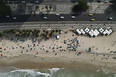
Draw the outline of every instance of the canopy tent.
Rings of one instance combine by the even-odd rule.
[[[101,33],[105,32],[104,31],[104,29],[100,28],[99,31]]]
[[[107,28],[103,33],[104,35],[109,34]]]
[[[88,28],[86,28],[84,29],[85,33],[89,33],[90,29]]]
[[[76,31],[78,34],[81,34],[81,30],[80,32],[78,28]]]
[[[92,37],[94,34],[94,32],[92,28],[89,32],[89,35]]]
[[[80,30],[82,34],[85,34],[84,30],[82,29]]]

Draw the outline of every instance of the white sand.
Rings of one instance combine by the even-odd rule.
[[[112,34],[108,36],[100,36],[93,38],[92,36],[91,38],[87,36],[76,36],[78,35],[72,36],[73,33],[69,31],[66,35],[64,32],[61,35],[60,33],[60,38],[58,41],[56,38],[52,38],[51,40],[51,38],[46,41],[44,40],[42,40],[39,46],[37,46],[38,42],[33,43],[32,40],[28,40],[25,42],[24,43],[20,42],[15,43],[11,41],[7,40],[1,40],[0,44],[2,48],[2,49],[0,49],[1,50],[3,51],[1,52],[0,53],[4,56],[11,57],[16,56],[24,54],[32,54],[33,56],[36,55],[37,52],[39,52],[39,54],[37,54],[37,57],[42,57],[46,58],[47,57],[54,61],[54,59],[49,58],[51,57],[55,57],[60,59],[61,61],[61,59],[65,61],[70,60],[77,61],[81,61],[87,63],[91,63],[95,65],[97,64],[98,65],[105,65],[100,62],[104,62],[108,62],[108,63],[110,67],[112,63],[112,66],[115,66],[115,62],[114,62],[115,60],[111,58],[115,55],[111,55],[108,57],[108,55],[104,56],[102,55],[98,55],[98,56],[94,54],[84,53],[83,53],[80,55],[79,56],[75,55],[75,53],[77,54],[79,51],[86,52],[86,49],[87,51],[89,47],[93,47],[94,45],[94,48],[92,48],[92,52],[101,53],[106,53],[110,54],[110,52],[111,51],[115,51],[116,49],[116,44],[113,42],[115,42],[116,40],[116,35],[115,37],[116,32],[115,32]],[[62,46],[64,50],[65,49],[67,48],[67,44],[64,44],[64,40],[66,40],[74,38],[75,37],[76,37],[81,41],[80,46],[82,47],[78,47],[76,52],[74,51],[69,52],[68,50],[66,51],[59,51],[59,49],[56,49],[58,45],[59,46]],[[36,44],[36,50],[34,50],[33,44]],[[55,51],[54,53],[52,47],[55,47]],[[20,48],[19,46],[25,47],[25,49]],[[44,48],[46,49],[44,50],[40,50],[40,48]],[[46,54],[46,50],[49,50],[49,52],[47,53]],[[30,47],[28,47],[28,43],[29,45],[33,45]],[[14,48],[13,50],[11,46],[15,47],[15,50]],[[30,52],[30,49],[31,47],[33,48]],[[27,59],[31,57],[29,56],[27,56]],[[49,49],[49,45],[52,48],[50,49]],[[23,53],[21,54],[21,52],[23,49]],[[46,45],[43,47],[44,43]],[[5,44],[3,47],[2,44]],[[57,55],[54,54],[57,52]],[[104,58],[102,61],[101,58]],[[16,48],[17,46],[18,48],[17,50]],[[5,51],[4,49],[5,47],[6,49]],[[113,43],[115,44],[113,45],[112,45]],[[25,51],[28,50],[28,52]],[[111,53],[111,54],[115,54],[113,53]],[[21,45],[16,45],[19,44]],[[108,59],[106,60],[107,57]],[[65,35],[65,39],[64,37]],[[68,41],[67,43],[69,43]],[[8,49],[7,47],[8,45]],[[9,49],[10,47],[10,51]],[[110,50],[108,50],[109,48]],[[4,60],[4,57],[3,58]]]

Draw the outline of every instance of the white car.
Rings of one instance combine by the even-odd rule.
[[[59,17],[62,19],[64,19],[64,16]]]
[[[75,16],[71,16],[72,19],[75,19]]]
[[[9,15],[6,15],[6,17],[9,17]]]
[[[39,1],[35,1],[35,3],[39,3]]]
[[[25,2],[26,1],[22,1],[20,2],[24,4]]]
[[[60,16],[60,14],[56,14],[56,16]]]
[[[108,3],[108,0],[105,0],[104,3]]]
[[[13,17],[14,20],[16,20],[16,17]]]
[[[112,20],[114,18],[110,17],[109,16],[109,20]]]
[[[48,17],[44,17],[42,18],[46,20],[47,18]]]

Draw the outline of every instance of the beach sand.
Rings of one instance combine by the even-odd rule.
[[[40,42],[39,46],[37,46],[38,42],[37,40],[34,44],[32,41],[33,40],[27,40],[24,42],[19,42],[21,41],[15,42],[1,38],[1,40],[0,44],[2,48],[0,53],[4,55],[0,57],[0,65],[1,67],[14,66],[20,68],[40,68],[38,69],[47,68],[53,68],[57,67],[61,68],[64,67],[68,67],[76,65],[82,65],[94,67],[96,70],[100,68],[113,69],[115,70],[116,68],[115,62],[116,63],[115,59],[113,59],[111,58],[115,56],[115,53],[110,53],[110,51],[115,51],[116,49],[115,45],[116,46],[115,42],[116,40],[116,35],[115,37],[116,32],[112,33],[111,35],[105,36],[91,37],[91,38],[87,36],[76,36],[78,35],[72,36],[73,32],[69,31],[68,32],[66,35],[64,32],[61,34],[60,33],[60,38],[58,41],[55,37],[45,40],[40,40]],[[67,51],[60,51],[60,47],[59,49],[56,49],[57,47],[62,46],[63,49],[66,49],[67,47],[67,44],[64,44],[64,40],[66,40],[74,38],[76,37],[81,41],[79,45],[81,46],[77,48],[77,51],[70,51],[67,49]],[[91,48],[93,53],[87,53],[87,51],[89,48],[90,46]],[[52,47],[56,47],[55,48],[56,51],[54,53]],[[33,44],[37,45],[36,46],[36,49],[34,50]],[[78,52],[83,52],[82,54],[78,55],[77,56]],[[20,48],[20,46],[25,47],[24,49],[22,48]],[[29,47],[28,48],[28,43],[31,46]],[[15,48],[13,49],[12,50],[12,45]],[[49,50],[49,52],[46,52],[46,50]],[[44,51],[43,49],[44,47],[45,49]],[[40,52],[37,54],[35,53]],[[68,40],[67,43],[69,43]],[[51,47],[51,49],[48,48]],[[6,50],[3,49],[6,48]],[[32,50],[29,49],[32,48]],[[28,50],[28,52],[25,51]],[[23,51],[23,53],[20,52]],[[57,55],[54,54],[57,53]],[[40,39],[42,38],[37,38]],[[36,54],[36,58],[35,56]],[[18,44],[20,45],[17,45]],[[16,48],[17,47],[19,48]],[[41,49],[42,48],[42,51]]]

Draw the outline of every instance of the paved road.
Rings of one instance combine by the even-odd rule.
[[[55,21],[53,22],[58,21],[90,21],[91,19],[95,19],[95,21],[110,21],[107,19],[111,16],[108,15],[102,14],[95,14],[92,16],[88,16],[88,14],[86,14],[76,15],[76,18],[75,19],[71,19],[71,16],[73,15],[69,14],[62,14],[60,15],[66,17],[64,19],[60,19],[60,16],[57,16],[53,14],[40,14],[38,15],[23,15],[11,16],[8,18],[7,18],[4,16],[0,17],[0,22],[30,22],[37,21],[35,22],[40,21]],[[14,17],[18,18],[15,20],[13,20],[13,16]],[[47,20],[44,20],[43,17],[47,17]],[[111,21],[116,21],[114,19]]]

